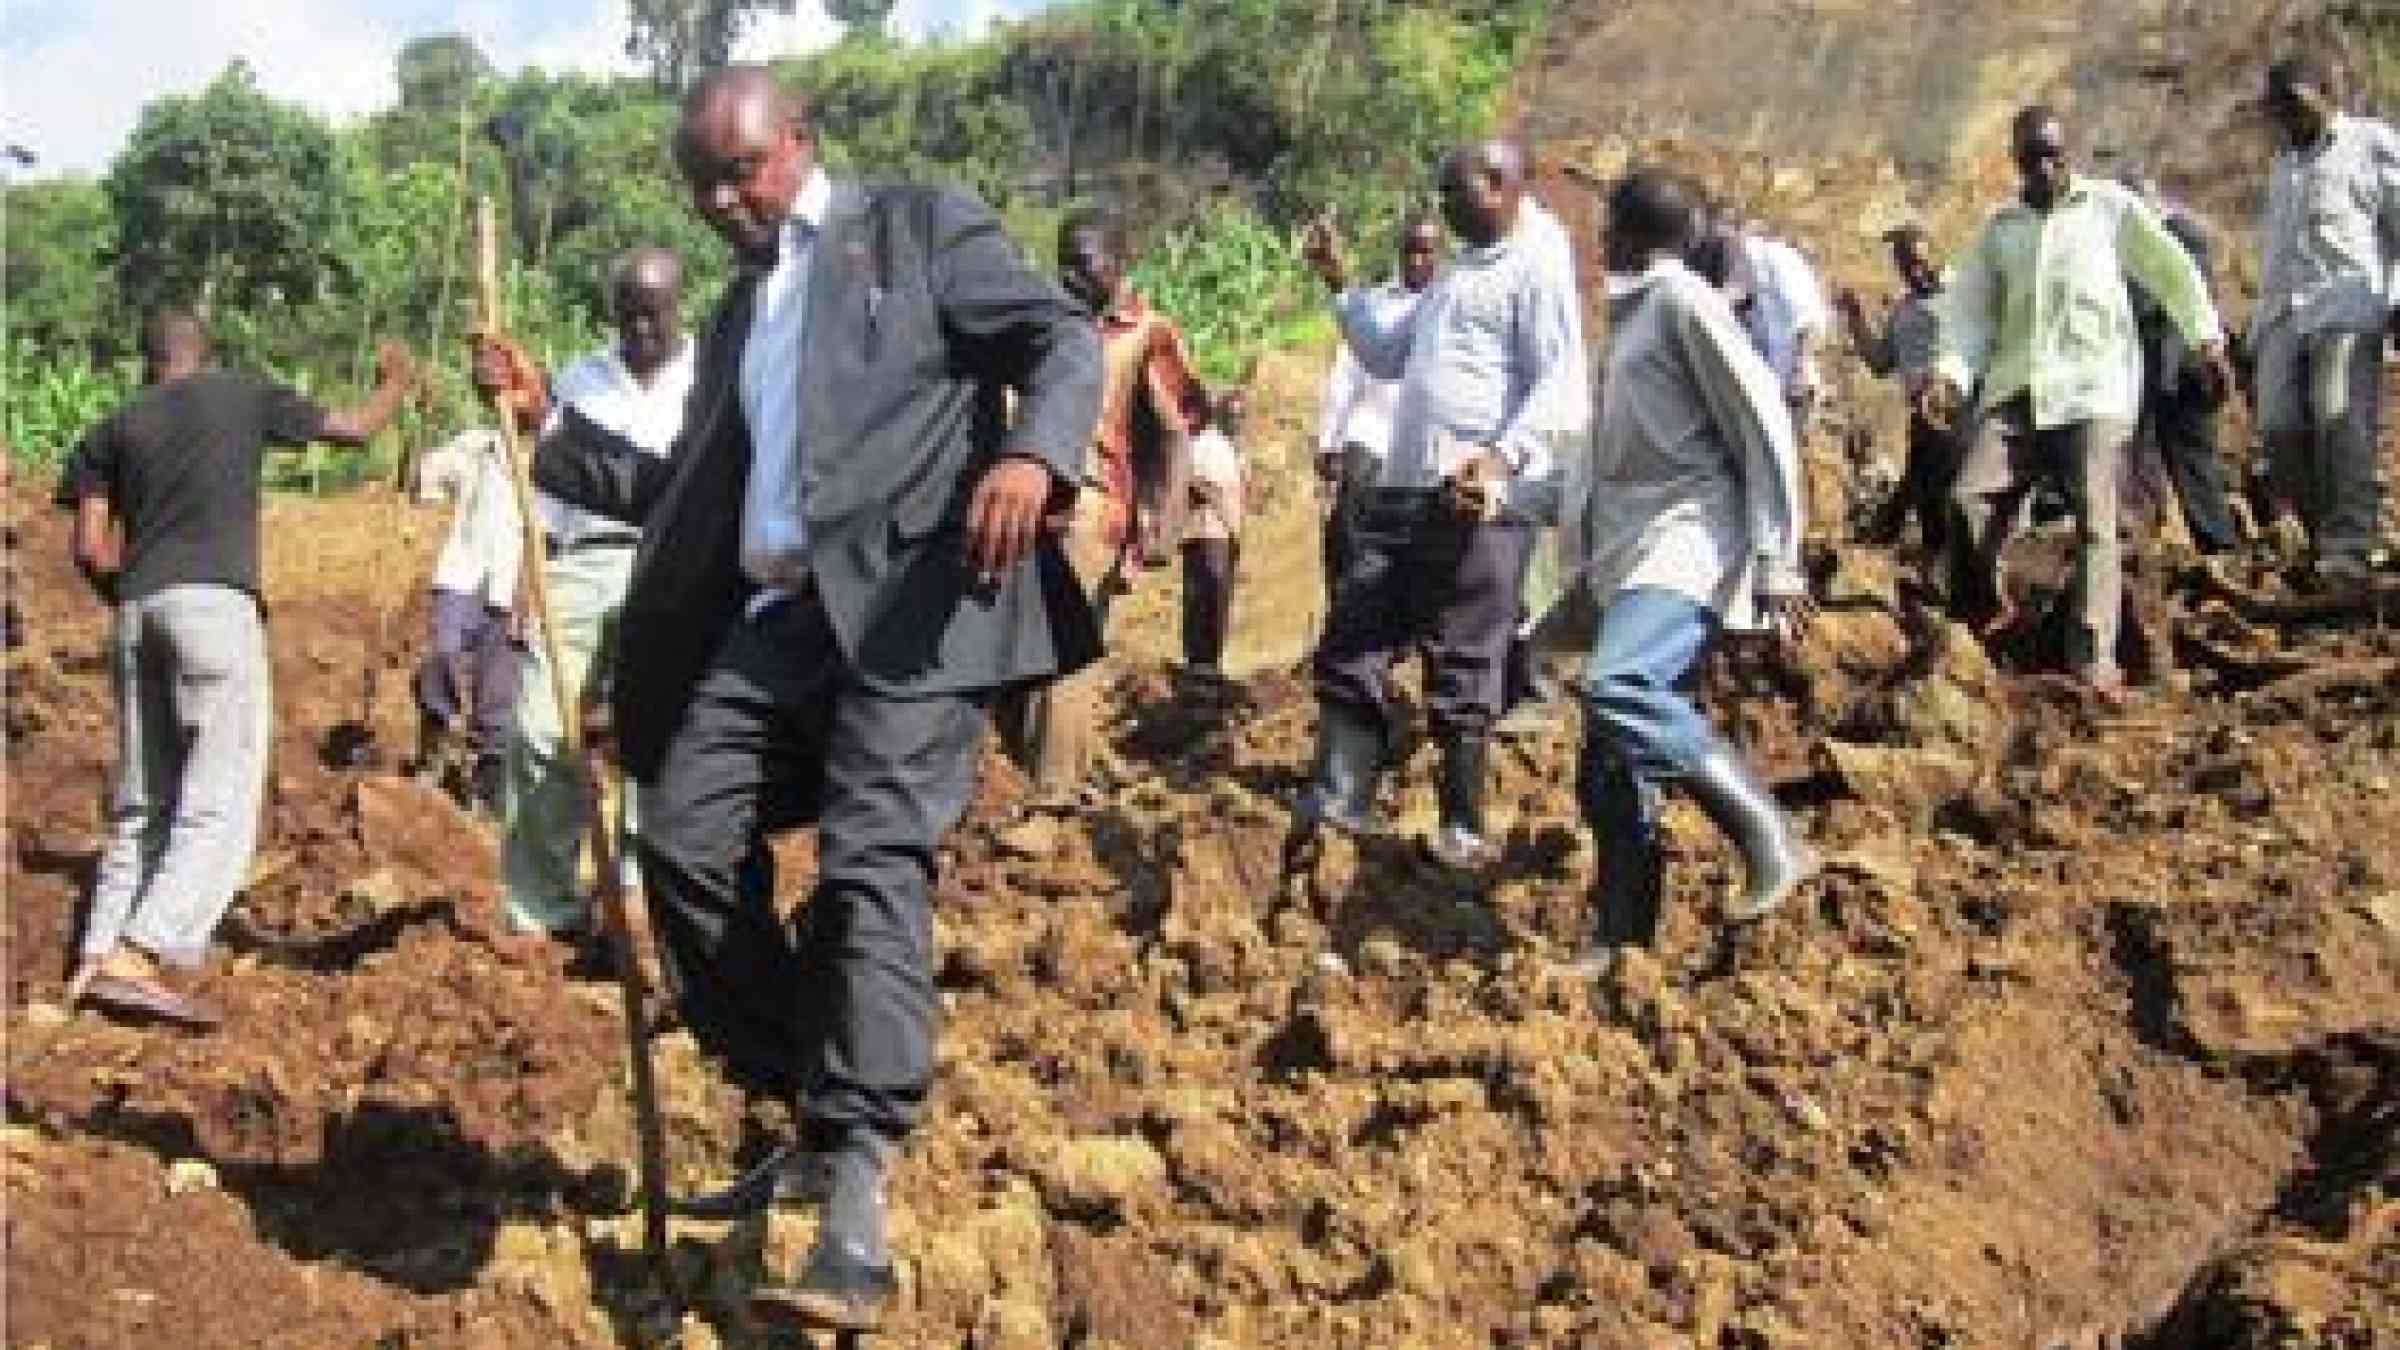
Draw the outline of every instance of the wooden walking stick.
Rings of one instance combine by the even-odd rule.
[[[646,992],[637,957],[615,849],[600,790],[598,756],[587,756],[577,699],[570,688],[550,612],[539,519],[536,512],[528,462],[512,409],[502,408],[499,424],[512,479],[526,563],[523,583],[549,671],[552,698],[558,711],[563,756],[579,779],[596,877],[597,900],[622,995],[639,1143],[645,1248],[663,1288],[673,1290],[667,1245],[664,1141],[647,1033]],[[491,199],[480,197],[477,220],[479,315],[484,331],[497,335],[503,324],[495,216]]]

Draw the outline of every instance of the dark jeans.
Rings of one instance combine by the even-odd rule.
[[[1898,506],[1905,514],[1895,519],[1895,525],[1904,524],[1907,514],[1915,515],[1921,540],[1929,556],[1941,557],[1951,548],[1954,510],[1949,496],[1959,466],[1961,437],[1956,430],[1935,425],[1912,411]]]
[[[1229,633],[1234,580],[1239,554],[1238,541],[1227,539],[1187,539],[1182,546],[1183,576],[1182,634],[1185,664],[1190,667],[1212,669],[1219,667]]]
[[[2228,502],[2226,478],[2218,446],[2218,406],[2186,382],[2172,390],[2150,394],[2144,405],[2145,430],[2160,455],[2195,547],[2203,554],[2217,554],[2238,548],[2241,539]]]
[[[1328,615],[1338,596],[1341,580],[1354,562],[1359,518],[1373,494],[1373,479],[1382,461],[1361,445],[1348,445],[1338,452],[1332,502],[1324,524],[1322,564]]]
[[[689,709],[653,780],[641,785],[639,851],[649,902],[682,1014],[704,1048],[723,1058],[731,1075],[754,1091],[794,1096],[813,1128],[871,1130],[896,1138],[914,1125],[932,1073],[935,1023],[930,902],[938,842],[961,815],[972,793],[985,703],[979,696],[892,699],[865,689],[845,660],[821,607],[812,597],[786,601],[732,625],[694,689]],[[818,873],[810,900],[787,927],[775,910],[770,832],[813,820],[818,826]]]
[[[1319,699],[1361,709],[1389,731],[1388,668],[1405,648],[1422,645],[1427,663],[1427,703],[1437,733],[1484,735],[1501,712],[1504,690],[1504,660],[1519,616],[1521,584],[1532,532],[1523,526],[1472,522],[1448,512],[1433,492],[1378,492],[1361,513],[1353,534],[1353,557],[1339,588],[1312,667]]]
[[[510,612],[489,607],[481,596],[435,587],[431,592],[431,642],[415,682],[419,709],[448,727],[472,712],[472,747],[479,758],[504,754],[514,728],[523,657],[510,636]]]

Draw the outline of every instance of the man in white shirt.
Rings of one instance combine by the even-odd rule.
[[[1656,932],[1662,883],[1659,797],[1667,786],[1683,786],[1743,855],[1747,884],[1726,914],[1734,922],[1751,922],[1783,903],[1816,869],[1816,860],[1737,749],[1711,728],[1683,687],[1720,632],[1765,627],[1787,641],[1797,637],[1811,613],[1799,557],[1804,508],[1795,433],[1777,381],[1752,346],[1720,292],[1683,263],[1698,227],[1699,194],[1675,174],[1638,168],[1616,184],[1608,203],[1609,345],[1590,491],[1582,500],[1580,576],[1602,616],[1578,689],[1587,715],[1576,791],[1601,850],[1593,944],[1583,963],[1587,973],[1605,973],[1620,946],[1648,946]]]
[[[1389,718],[1388,666],[1402,651],[1418,647],[1427,654],[1427,704],[1443,754],[1434,853],[1452,866],[1474,866],[1487,854],[1481,819],[1489,736],[1502,707],[1504,657],[1520,616],[1521,588],[1532,526],[1556,518],[1559,475],[1549,437],[1560,384],[1574,378],[1572,300],[1552,283],[1553,263],[1521,227],[1525,157],[1507,141],[1462,146],[1444,159],[1440,178],[1443,215],[1464,245],[1401,322],[1388,322],[1364,293],[1345,290],[1346,270],[1328,221],[1312,224],[1305,253],[1336,296],[1335,308],[1347,340],[1367,374],[1402,380],[1390,445],[1358,530],[1357,547],[1313,662],[1321,713],[1317,777],[1301,807],[1307,818],[1354,832],[1374,829],[1372,804]]]
[[[1186,671],[1204,679],[1222,679],[1222,657],[1230,629],[1233,583],[1238,565],[1248,482],[1247,466],[1236,440],[1245,406],[1239,391],[1227,391],[1212,397],[1208,422],[1192,442],[1189,486],[1190,506],[1181,547],[1183,570],[1183,640]]]
[[[504,442],[495,427],[469,429],[427,454],[419,466],[418,499],[453,502],[451,525],[435,564],[430,591],[430,640],[414,686],[420,715],[417,772],[421,779],[455,787],[471,810],[493,820],[502,815],[508,748],[516,709],[521,662],[515,613],[523,559],[523,539]],[[473,379],[486,400],[506,384],[505,353],[479,340],[474,347]],[[446,782],[463,721],[467,763],[463,785]]]
[[[1357,516],[1372,488],[1388,446],[1401,381],[1367,375],[1346,342],[1339,342],[1320,403],[1317,479],[1326,504],[1323,561],[1327,603],[1329,610],[1351,556]],[[1395,323],[1413,307],[1444,261],[1446,238],[1438,215],[1422,211],[1404,220],[1399,235],[1399,266],[1394,280],[1365,292],[1365,302],[1376,311],[1379,322]]]
[[[2265,210],[2261,283],[2250,331],[2259,424],[2268,437],[2274,487],[2308,530],[2322,576],[2338,582],[2359,579],[2373,563],[2383,490],[2378,439],[2384,333],[2393,326],[2394,268],[2400,265],[2400,133],[2383,122],[2339,113],[2324,64],[2311,55],[2278,61],[2267,73],[2265,104],[2285,141],[2273,160]]]
[[[1592,416],[1591,379],[1582,327],[1582,301],[1573,247],[1564,223],[1535,197],[1527,196],[1522,226],[1545,267],[1549,284],[1564,300],[1568,325],[1569,372],[1550,386],[1550,403],[1540,420],[1560,475],[1561,503],[1575,500],[1582,490]],[[1532,732],[1551,724],[1562,710],[1555,686],[1545,678],[1534,637],[1554,606],[1564,597],[1568,570],[1565,560],[1575,549],[1570,518],[1557,527],[1536,528],[1520,585],[1520,618],[1505,659],[1502,728]]]
[[[587,827],[580,767],[561,757],[564,724],[555,697],[547,643],[527,642],[521,673],[522,695],[509,757],[509,784],[502,862],[508,920],[518,930],[569,934],[590,928],[590,902],[578,884],[578,864]],[[611,270],[610,297],[617,340],[566,366],[553,384],[554,407],[570,406],[644,451],[664,457],[681,428],[694,374],[693,350],[681,322],[682,276],[678,255],[666,248],[644,247],[627,252]],[[613,638],[639,540],[639,531],[538,493],[536,507],[543,520],[548,613],[567,688],[581,705],[598,705],[605,685],[605,650]],[[632,794],[627,794],[621,821],[623,837],[616,854],[634,881]]]
[[[1816,404],[1821,386],[1816,357],[1832,316],[1813,268],[1794,245],[1756,225],[1743,237],[1754,287],[1745,316],[1746,324],[1767,364],[1780,383],[1786,401],[1802,424]]]

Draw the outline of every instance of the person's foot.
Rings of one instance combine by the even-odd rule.
[[[154,961],[143,953],[127,947],[121,947],[78,971],[70,984],[70,1005],[87,1004],[109,1017],[140,1023],[163,1023],[194,1030],[214,1030],[223,1020],[216,1010],[174,988]]]
[[[1557,964],[1555,970],[1559,977],[1581,981],[1595,981],[1607,978],[1616,968],[1620,949],[1616,944],[1595,940],[1584,947],[1572,957]]]
[[[1448,867],[1463,871],[1473,871],[1488,861],[1491,850],[1488,842],[1479,832],[1462,825],[1449,824],[1438,827],[1429,843],[1429,850],[1436,859]]]
[[[2111,668],[2089,668],[2075,672],[2070,677],[2070,684],[2074,691],[2105,710],[2112,711],[2122,710],[2131,699],[2131,691],[2122,671]]]
[[[749,1298],[752,1311],[763,1320],[793,1326],[848,1332],[876,1331],[897,1287],[885,1236],[884,1175],[887,1144],[853,1135],[823,1154],[828,1181],[817,1238],[797,1277],[789,1282],[769,1282],[754,1289]]]
[[[1384,832],[1384,823],[1372,808],[1341,800],[1314,783],[1302,789],[1295,811],[1302,820],[1319,827],[1329,827],[1348,835],[1363,837],[1379,835]]]
[[[670,1211],[678,1216],[710,1220],[735,1220],[763,1214],[773,1205],[806,1206],[821,1204],[830,1190],[830,1176],[824,1156],[795,1142],[781,1145],[725,1187],[670,1202]]]
[[[2366,556],[2343,554],[2320,558],[2312,567],[2312,578],[2320,588],[2331,594],[2342,595],[2361,589],[2372,581],[2374,568]]]
[[[2012,599],[2002,598],[1975,626],[1975,631],[1979,639],[1987,642],[2003,637],[2017,627],[2022,614]]]
[[[68,978],[62,996],[62,1006],[72,1009],[83,1002],[91,985],[101,974],[100,965],[95,961],[87,958],[78,965]]]

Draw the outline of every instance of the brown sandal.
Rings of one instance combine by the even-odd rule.
[[[151,981],[110,974],[99,974],[83,990],[82,1000],[107,1014],[138,1022],[159,1022],[199,1031],[213,1030],[221,1024],[222,1016],[202,1003]]]

